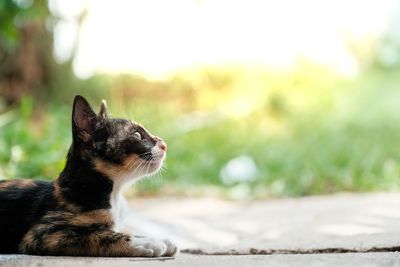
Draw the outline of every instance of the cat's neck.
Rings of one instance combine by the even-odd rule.
[[[56,182],[59,185],[61,193],[64,199],[74,205],[79,207],[83,210],[87,210],[111,208],[110,197],[113,190],[113,181],[94,169],[90,161],[83,159],[79,153],[75,153],[72,146],[69,152],[66,165]]]

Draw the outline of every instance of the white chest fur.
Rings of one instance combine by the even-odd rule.
[[[115,231],[119,231],[123,226],[124,219],[125,219],[128,213],[128,207],[127,202],[125,198],[122,193],[122,187],[121,185],[120,187],[118,183],[116,184],[115,184],[112,192],[110,197],[111,211],[113,217],[114,223],[114,229]]]

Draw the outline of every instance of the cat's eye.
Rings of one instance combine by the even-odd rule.
[[[142,138],[141,134],[139,132],[135,132],[134,135],[137,139],[141,140]]]

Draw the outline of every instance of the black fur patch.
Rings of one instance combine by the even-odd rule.
[[[32,181],[33,186],[20,187],[20,179],[15,181],[0,181],[0,253],[16,253],[19,243],[26,232],[27,232],[34,222],[41,218],[49,210],[53,210],[57,209],[57,204],[54,200],[52,193],[53,191],[53,187],[52,183],[39,181]]]

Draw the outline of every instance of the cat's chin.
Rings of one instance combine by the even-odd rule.
[[[155,174],[162,168],[164,161],[164,159],[160,159],[160,160],[149,162],[143,165],[142,169],[138,172],[135,172],[130,175],[137,179],[138,179]]]
[[[160,160],[156,161],[158,162],[149,163],[150,168],[149,169],[148,173],[145,175],[152,175],[158,172],[162,167],[164,160],[162,159]]]

